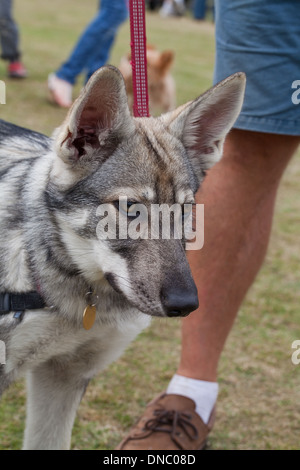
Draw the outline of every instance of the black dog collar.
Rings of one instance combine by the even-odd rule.
[[[24,293],[20,294],[10,293],[0,293],[0,315],[7,314],[11,312],[22,312],[26,310],[42,309],[46,307],[45,301],[38,292],[33,291],[33,292]]]

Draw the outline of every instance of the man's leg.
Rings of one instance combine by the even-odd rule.
[[[216,383],[218,362],[225,342],[246,292],[251,285],[264,259],[269,239],[277,190],[282,175],[289,161],[299,144],[300,138],[238,130],[233,130],[228,136],[221,161],[210,171],[197,195],[197,203],[205,204],[205,242],[202,250],[188,253],[191,268],[198,289],[200,308],[182,320],[182,348],[180,365],[164,396],[148,406],[145,414],[117,449],[133,450],[144,449],[167,450],[184,448],[192,450],[203,447],[209,430],[207,425],[216,397]],[[188,413],[190,417],[190,422],[197,430],[197,434],[181,432],[183,437],[173,436],[174,423],[173,418],[179,419],[181,412]],[[159,412],[165,413],[163,422],[159,420]],[[212,401],[211,391],[215,394]],[[161,433],[162,423],[165,430]],[[203,422],[199,422],[200,415]]]
[[[223,158],[209,173],[197,195],[197,202],[205,204],[205,241],[203,249],[188,256],[193,275],[197,286],[200,304],[199,309],[182,321],[182,351],[178,374],[192,378],[210,381],[216,381],[218,362],[225,342],[241,303],[263,262],[268,244],[277,189],[282,175],[286,166],[296,149],[300,139],[297,137],[266,134],[247,131],[233,130],[229,135],[225,144]]]

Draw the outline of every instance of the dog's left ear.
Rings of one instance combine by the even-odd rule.
[[[236,73],[221,82],[192,102],[178,108],[174,111],[162,116],[163,120],[168,127],[171,133],[181,140],[187,151],[196,173],[201,180],[204,171],[211,167],[222,157],[223,145],[226,136],[232,127],[238,116],[241,110],[245,90],[246,78],[244,73]]]
[[[124,138],[128,138],[134,131],[134,125],[128,108],[127,99],[123,77],[116,67],[104,66],[94,73],[71,108],[63,124],[57,131],[55,137],[55,149],[58,156],[67,164],[71,164],[74,170],[77,167],[82,169],[90,163],[104,160]]]

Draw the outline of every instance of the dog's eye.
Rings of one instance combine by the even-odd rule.
[[[140,214],[139,209],[138,211],[137,204],[139,204],[135,201],[128,201],[126,197],[125,199],[124,197],[124,201],[121,197],[118,201],[114,201],[113,203],[114,205],[121,214],[125,215],[129,218],[135,218],[139,216]]]

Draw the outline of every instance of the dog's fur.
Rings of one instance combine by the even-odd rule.
[[[175,81],[171,72],[171,69],[174,62],[175,55],[172,50],[166,50],[161,52],[151,45],[147,45],[146,55],[147,57],[147,72],[148,80],[149,102],[149,110],[151,115],[157,115],[163,112],[167,112],[175,109],[176,101],[176,90]],[[132,78],[131,53],[121,58],[119,68],[124,78],[128,99],[130,109],[132,109],[133,103],[133,89]]]
[[[182,240],[101,240],[96,237],[97,209],[100,203],[112,204],[122,195],[146,205],[155,204],[191,203],[206,171],[220,158],[224,139],[240,112],[245,82],[244,74],[234,74],[194,101],[158,118],[131,118],[124,83],[120,71],[108,65],[96,72],[70,110],[65,121],[52,138],[3,122],[0,128],[0,293],[22,293],[39,290],[49,309],[26,311],[22,318],[15,318],[13,313],[0,315],[0,340],[6,344],[6,364],[0,366],[0,393],[21,375],[27,375],[27,418],[24,443],[24,449],[69,449],[72,427],[77,408],[89,381],[96,373],[118,357],[131,340],[148,324],[151,316],[168,316],[167,299],[176,298],[180,305],[178,316],[186,303],[185,313],[192,308],[188,300],[195,297],[195,287],[185,255]],[[86,293],[92,288],[98,297],[96,322],[88,332],[82,327],[82,315],[87,303]]]

